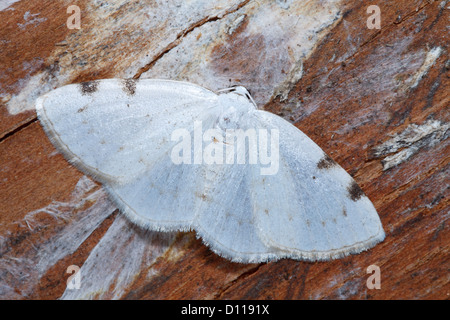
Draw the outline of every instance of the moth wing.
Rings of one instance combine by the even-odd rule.
[[[179,163],[173,159],[174,146],[168,142],[169,147],[157,160],[151,168],[138,176],[133,180],[123,184],[107,184],[106,189],[119,206],[122,212],[133,222],[147,229],[161,231],[190,230],[197,212],[198,198],[203,192],[203,172],[202,165],[193,163],[194,145],[191,140],[194,135],[194,120],[190,119],[185,125],[186,138],[188,142],[180,153],[190,153],[191,163]],[[200,117],[203,123],[210,123],[216,119],[216,113],[213,108],[210,113],[206,112]],[[183,144],[184,138],[177,143]],[[167,139],[170,139],[170,133],[168,133]]]
[[[221,164],[203,164],[200,169],[200,193],[197,195],[196,212],[193,227],[206,244],[216,253],[235,262],[252,263],[278,259],[279,249],[267,247],[260,239],[253,215],[251,170],[252,166],[249,162],[249,149],[242,144],[233,145],[231,141],[223,141],[219,139],[212,139],[209,145],[214,145],[223,149],[224,159],[230,159]],[[245,131],[253,126],[251,117],[245,116],[241,123],[241,129]],[[245,154],[245,163],[241,164],[237,161],[237,154]],[[230,158],[227,152],[228,147],[234,149],[234,159]],[[207,145],[204,150],[209,150]]]
[[[161,157],[177,142],[167,141],[175,129],[185,127],[193,123],[194,119],[201,119],[208,111],[217,107],[217,94],[199,86],[183,82],[164,80],[153,80],[149,79],[136,81],[132,80],[108,79],[78,84],[68,85],[54,90],[39,98],[36,103],[36,108],[40,122],[55,146],[72,163],[86,173],[103,183],[123,184],[133,180],[156,164]]]
[[[176,231],[181,230],[186,231],[190,230],[194,219],[197,200],[195,195],[201,193],[197,182],[200,176],[198,165],[177,165],[172,162],[170,158],[170,154],[165,154],[151,169],[141,174],[132,181],[122,184],[105,184],[106,189],[120,209],[131,221],[146,229],[161,231]]]
[[[322,149],[297,128],[280,117],[264,111],[258,111],[257,115],[261,126],[269,130],[276,129],[279,133],[279,162],[278,173],[271,175],[261,175],[258,167],[253,167],[252,176],[252,187],[254,216],[261,240],[269,247],[275,247],[284,252],[284,256],[295,259],[318,260],[327,260],[344,256],[353,253],[358,253],[373,246],[384,239],[384,232],[378,215],[373,205],[348,173],[324,153]]]
[[[220,164],[208,162],[203,152],[212,146],[220,148],[224,151],[226,147],[221,138],[221,131],[215,135],[203,142],[202,161],[197,164],[176,164],[172,161],[170,151],[162,157],[151,170],[146,172],[133,181],[127,184],[107,186],[107,189],[130,220],[146,228],[156,230],[185,230],[194,229],[206,244],[216,253],[231,260],[245,263],[265,261],[276,258],[279,249],[270,249],[260,240],[253,216],[250,180],[251,169],[249,164],[225,163]],[[212,113],[202,123],[202,132],[214,128],[218,114]],[[195,152],[193,143],[191,149],[191,155]],[[190,132],[189,136],[193,137],[196,133]],[[236,153],[247,151],[240,149]]]

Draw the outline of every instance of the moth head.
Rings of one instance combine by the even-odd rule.
[[[234,85],[234,86],[224,89],[218,91],[219,94],[224,93],[229,93],[238,95],[244,97],[249,101],[257,108],[257,106],[250,93],[245,87],[237,85]]]

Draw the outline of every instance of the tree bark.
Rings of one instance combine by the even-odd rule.
[[[367,20],[373,18],[364,1],[248,1],[191,1],[177,5],[175,0],[160,6],[152,1],[118,1],[98,8],[93,0],[76,1],[81,10],[81,29],[68,29],[68,4],[64,1],[21,1],[0,5],[0,153],[0,299],[55,299],[59,298],[130,299],[449,299],[449,269],[449,97],[448,22],[450,7],[449,1],[372,1],[380,10],[380,29],[369,29]],[[386,233],[386,239],[370,251],[327,262],[308,262],[285,259],[275,262],[256,264],[233,263],[212,253],[193,233],[163,233],[144,231],[127,221],[110,201],[101,186],[72,167],[53,147],[37,120],[33,102],[40,95],[65,84],[105,78],[159,78],[190,81],[216,91],[236,84],[248,87],[260,108],[279,115],[297,126],[352,175],[377,208]],[[80,290],[67,289],[69,265],[82,268]],[[367,284],[371,264],[380,267],[381,289],[370,289]]]

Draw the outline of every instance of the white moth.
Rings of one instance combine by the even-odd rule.
[[[287,258],[313,261],[334,259],[369,249],[384,239],[385,235],[376,209],[348,173],[323,152],[314,142],[293,125],[278,116],[258,109],[245,88],[235,87],[216,93],[191,83],[163,80],[128,80],[108,79],[64,86],[37,99],[36,107],[40,122],[53,143],[70,163],[103,184],[115,203],[128,218],[141,227],[157,231],[194,230],[214,252],[233,261],[248,263],[269,261]]]

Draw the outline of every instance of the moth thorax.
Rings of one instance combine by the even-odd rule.
[[[238,129],[239,127],[239,120],[241,117],[241,112],[240,112],[234,107],[230,107],[221,113],[216,122],[216,126],[220,129],[225,132],[227,130],[234,129]]]

